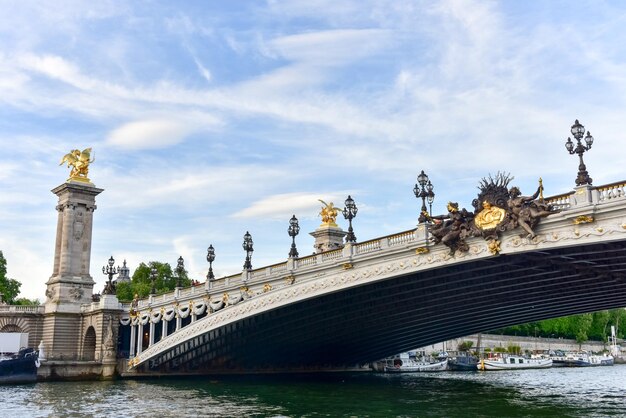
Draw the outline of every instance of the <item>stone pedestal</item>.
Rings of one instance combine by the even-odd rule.
[[[343,240],[347,233],[337,226],[321,226],[313,232],[309,234],[315,238],[314,248],[316,253],[328,251],[343,248],[344,244]]]
[[[91,251],[93,213],[96,208],[95,197],[103,191],[90,183],[69,181],[52,190],[59,198],[57,208],[58,218],[53,273],[47,283],[43,337],[50,359],[61,358],[72,359],[77,357],[79,343],[82,339],[80,333],[81,304],[90,304],[92,299],[94,281],[89,272]]]
[[[592,204],[593,198],[592,194],[593,190],[592,186],[588,185],[579,186],[575,187],[570,199],[570,203],[572,207],[588,206]]]

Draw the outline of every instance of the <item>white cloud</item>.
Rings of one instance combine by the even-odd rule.
[[[171,146],[181,142],[188,135],[192,132],[191,127],[183,123],[171,120],[157,119],[152,120],[145,120],[126,123],[112,131],[107,138],[107,143],[114,146],[127,149],[150,149],[163,148]]]
[[[384,29],[342,29],[336,30],[319,31],[281,37],[272,40],[270,44],[278,54],[290,60],[307,63],[307,64],[321,67],[343,65],[374,54],[384,48],[392,38],[392,32]]]
[[[254,202],[252,205],[233,214],[232,218],[260,218],[278,220],[288,219],[294,214],[303,214],[296,217],[306,217],[310,218],[316,216],[320,209],[321,205],[319,199],[325,200],[328,204],[332,201],[339,202],[346,197],[347,193],[341,192],[321,192],[319,193],[296,193],[278,194],[270,196]]]

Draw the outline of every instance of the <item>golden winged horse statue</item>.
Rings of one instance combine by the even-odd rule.
[[[89,164],[94,162],[96,159],[91,157],[92,148],[87,148],[82,151],[76,149],[72,150],[62,158],[60,165],[67,163],[67,167],[72,167],[70,174],[70,180],[74,179],[74,180],[90,182],[88,176],[87,178],[88,172]]]

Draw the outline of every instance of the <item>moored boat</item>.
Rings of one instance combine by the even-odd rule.
[[[604,366],[612,366],[614,363],[614,357],[611,355],[599,355],[589,354],[583,351],[581,352],[567,353],[564,357],[560,357],[558,360],[559,366],[570,367],[581,367]]]
[[[477,370],[507,370],[530,369],[547,368],[552,367],[552,359],[548,358],[530,358],[513,355],[509,355],[507,356],[497,357],[481,359],[477,365]]]
[[[37,377],[37,369],[39,366],[38,354],[33,348],[23,348],[17,353],[8,357],[0,358],[0,383],[18,383],[35,382]]]
[[[450,358],[448,362],[448,366],[449,370],[458,371],[477,371],[478,359],[476,356],[468,355],[457,355],[457,356]]]
[[[447,368],[448,362],[447,358],[437,361],[430,361],[422,359],[418,359],[408,353],[402,353],[386,360],[386,364],[384,367],[384,371],[390,373],[421,372],[430,372],[445,371]]]

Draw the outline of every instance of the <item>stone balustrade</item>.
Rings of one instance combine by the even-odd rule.
[[[5,313],[23,313],[40,314],[44,314],[44,306],[40,305],[41,306],[18,305],[0,305],[0,312]]]
[[[246,286],[250,295],[267,292],[267,284],[274,290],[285,286],[285,278],[293,276],[299,281],[305,279],[304,273],[314,270],[318,276],[322,271],[332,268],[339,269],[346,263],[355,262],[365,256],[369,257],[384,250],[407,246],[416,247],[428,245],[424,229],[417,228],[351,245],[351,250],[338,249],[319,253],[304,257],[252,270],[246,282],[241,273],[217,279],[210,284],[208,290],[205,285],[199,285],[140,300],[138,306],[139,310],[152,309],[159,307],[205,298],[210,301],[222,297],[226,293],[240,292],[242,287]],[[619,199],[626,199],[625,188],[626,182],[622,181],[596,187],[591,189],[593,203],[602,204]],[[570,199],[574,192],[544,198],[546,202],[562,210],[566,210],[571,207]]]

